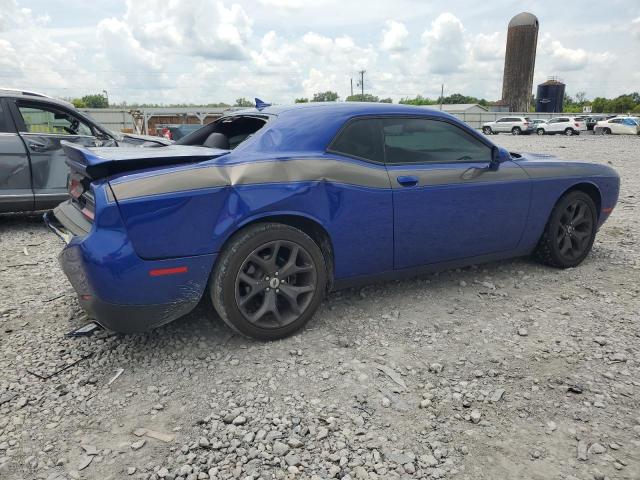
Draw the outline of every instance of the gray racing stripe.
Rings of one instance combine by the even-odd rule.
[[[459,168],[408,169],[393,169],[388,171],[392,181],[391,184],[393,189],[405,188],[396,181],[396,177],[403,176],[414,176],[418,178],[418,186],[426,186],[449,185],[469,183],[495,182],[517,180],[525,180],[529,178],[526,172],[522,169],[518,167],[509,167],[503,166],[497,170],[489,170],[485,168],[481,168],[471,167],[463,171]]]
[[[389,177],[385,169],[366,166],[348,162],[326,159],[297,159],[295,160],[258,162],[224,166],[210,166],[163,173],[143,178],[110,183],[117,200],[125,200],[145,196],[197,189],[239,185],[271,183],[284,183],[306,181],[324,181],[375,188],[390,188]]]

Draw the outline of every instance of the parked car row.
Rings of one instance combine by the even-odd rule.
[[[503,117],[492,122],[483,123],[482,132],[487,135],[502,133],[510,133],[514,135],[529,134],[534,133],[538,135],[548,135],[563,134],[569,136],[576,135],[591,130],[595,133],[610,134],[640,134],[640,118],[628,116],[581,116],[558,116],[548,120],[540,119],[532,119],[528,117]]]

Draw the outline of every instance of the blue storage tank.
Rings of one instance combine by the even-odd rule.
[[[563,111],[563,106],[565,91],[565,84],[555,78],[551,78],[537,87],[536,102],[536,112],[551,113],[558,113]]]

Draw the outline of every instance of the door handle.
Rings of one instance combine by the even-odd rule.
[[[29,139],[28,144],[30,149],[35,152],[39,152],[43,151],[48,147],[43,143],[35,142]]]
[[[417,176],[397,176],[397,181],[401,186],[406,187],[410,187],[415,186],[417,185],[419,180]]]

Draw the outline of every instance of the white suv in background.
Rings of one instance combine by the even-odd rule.
[[[488,122],[483,125],[482,130],[486,135],[504,132],[505,133],[512,133],[513,135],[528,134],[533,133],[533,125],[529,117],[518,117],[515,116],[511,117],[503,117],[493,122]]]
[[[586,123],[583,117],[575,117],[561,116],[552,118],[544,124],[541,124],[536,127],[536,132],[538,135],[553,134],[563,134],[569,136],[574,135],[578,135],[583,131],[587,131]]]

